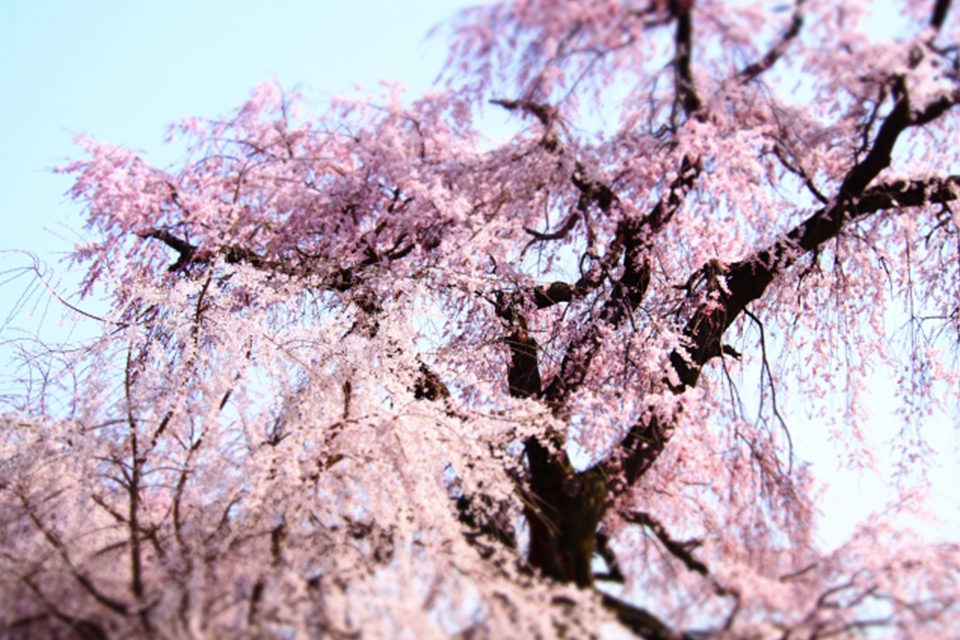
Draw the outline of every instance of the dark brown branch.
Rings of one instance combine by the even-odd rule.
[[[526,319],[521,312],[523,308],[523,299],[517,294],[500,291],[496,293],[495,308],[497,316],[505,320],[511,331],[503,340],[510,350],[511,358],[507,373],[509,392],[511,396],[521,398],[538,397],[541,392],[541,381],[539,369],[538,354],[539,346],[534,338],[529,334]]]
[[[806,0],[795,0],[793,12],[790,25],[780,38],[762,58],[744,68],[738,75],[743,83],[751,81],[769,69],[781,58],[790,42],[799,34],[803,25],[804,17],[803,6]]]
[[[582,276],[572,285],[558,280],[548,285],[542,285],[519,290],[516,294],[517,300],[531,300],[538,309],[548,308],[557,304],[583,298],[590,292],[597,288],[603,281],[603,277],[594,277],[589,273]],[[610,259],[603,262],[613,262],[621,253],[620,248],[614,248],[613,255],[606,256]]]
[[[911,125],[910,110],[910,103],[903,78],[897,78],[896,83],[898,90],[894,94],[898,96],[892,109],[881,125],[873,144],[866,157],[849,171],[839,189],[839,199],[844,200],[858,197],[867,186],[880,171],[889,166],[893,148],[900,134]]]
[[[605,463],[608,474],[613,475],[622,470],[626,481],[626,486],[630,486],[645,473],[659,456],[672,434],[672,419],[668,417],[662,418],[654,415],[640,419],[629,431],[621,446],[623,451],[627,453],[623,460],[615,460]]]
[[[574,211],[569,214],[557,231],[553,232],[541,232],[527,227],[525,231],[537,240],[555,240],[564,238],[575,226],[579,219],[578,211]]]
[[[596,548],[597,529],[607,505],[606,479],[601,469],[595,468],[577,473],[557,441],[553,443],[557,450],[551,450],[535,437],[526,439],[525,450],[529,471],[529,494],[525,511],[530,529],[529,558],[531,563],[547,576],[562,582],[574,582],[582,588],[593,584],[592,558]]]
[[[236,244],[220,246],[216,251],[203,250],[198,246],[194,245],[164,229],[153,229],[136,234],[141,238],[159,240],[179,253],[176,261],[168,267],[168,271],[176,272],[191,264],[210,264],[218,252],[227,264],[246,264],[260,270],[292,276],[308,276],[316,273],[316,269],[302,259],[299,266],[292,261],[281,258],[268,259],[248,247]],[[367,268],[379,264],[387,260],[400,260],[411,254],[419,243],[412,241],[404,242],[407,238],[406,233],[401,235],[390,249],[380,252],[368,244],[363,247],[364,257],[355,264],[338,269],[331,275],[324,277],[324,286],[342,292],[352,289],[363,281],[360,274]],[[302,258],[317,259],[296,248],[292,249]],[[421,245],[431,249],[436,247],[425,243]]]
[[[608,272],[614,268],[622,253],[623,245],[622,234],[618,234],[606,253],[595,268],[588,269],[573,285],[561,282],[555,282],[547,286],[540,286],[518,292],[521,299],[532,299],[538,310],[562,302],[567,302],[581,297],[600,286]],[[528,233],[535,236],[535,240],[553,240],[565,237],[581,218],[586,219],[590,207],[595,204],[605,213],[609,213],[612,206],[620,200],[611,187],[600,181],[588,180],[584,175],[584,168],[578,162],[576,170],[570,180],[581,191],[576,208],[568,217],[557,232],[546,234],[527,229]]]
[[[564,282],[555,282],[547,286],[536,287],[533,291],[533,299],[534,303],[538,309],[549,307],[561,302],[568,302],[584,293]]]
[[[710,572],[706,565],[693,556],[691,549],[699,545],[699,541],[679,542],[671,537],[661,522],[645,512],[633,512],[624,516],[627,521],[644,526],[652,532],[667,551],[682,562],[690,570],[704,576],[709,576]]]
[[[564,582],[574,581],[578,586],[585,587],[593,582],[591,563],[596,546],[595,535],[606,506],[606,483],[602,470],[596,468],[580,473],[575,470],[558,442],[551,442],[552,448],[544,445],[534,436],[524,442],[528,468],[528,489],[524,512],[529,524],[530,537],[528,559],[531,565],[548,577]],[[519,398],[540,397],[541,391],[537,342],[529,335],[525,318],[518,312],[518,300],[501,293],[497,296],[496,313],[508,322],[514,331],[504,340],[510,348],[511,358],[507,374],[510,395]]]
[[[609,185],[597,180],[590,180],[586,177],[584,168],[578,161],[575,172],[571,175],[571,181],[582,192],[577,204],[577,210],[585,215],[591,205],[596,203],[602,212],[608,213],[613,205],[619,200],[616,194]]]
[[[792,265],[799,256],[816,250],[825,242],[838,235],[845,223],[882,209],[946,202],[956,198],[957,176],[952,176],[941,180],[897,182],[866,189],[870,182],[890,164],[893,148],[900,134],[909,127],[927,123],[945,112],[960,99],[960,95],[941,98],[913,116],[904,81],[897,78],[895,88],[896,102],[882,124],[867,155],[847,173],[832,204],[819,210],[768,247],[745,259],[727,266],[722,275],[723,287],[716,287],[717,299],[704,304],[694,314],[683,331],[688,346],[671,354],[671,361],[680,381],[672,386],[677,393],[696,384],[700,369],[706,361],[720,353],[720,336],[748,304],[762,295],[775,275]]]
[[[153,229],[149,231],[138,233],[138,237],[157,239],[178,252],[178,258],[167,270],[174,272],[195,261],[195,258],[198,248],[185,240],[175,236],[165,229]]]
[[[615,283],[610,296],[603,304],[597,318],[568,347],[561,361],[560,370],[544,391],[544,397],[551,403],[561,403],[583,383],[594,355],[600,346],[604,326],[616,327],[637,308],[648,290],[650,275],[650,255],[655,237],[667,225],[683,203],[687,192],[692,188],[701,170],[700,162],[684,156],[678,174],[670,184],[666,195],[652,210],[639,220],[625,218],[619,223],[615,238],[608,252],[617,256],[623,251],[623,273]]]
[[[935,4],[933,12],[932,11],[930,26],[934,27],[935,29],[940,30],[942,27],[951,4],[951,0],[937,0]]]
[[[509,549],[515,549],[517,545],[516,538],[511,525],[509,516],[510,506],[506,501],[495,501],[490,495],[479,493],[471,496],[462,495],[457,498],[455,504],[458,515],[458,520],[469,529],[464,534],[467,541],[476,548],[482,557],[487,558],[494,554],[495,547],[480,541],[481,535],[492,542],[497,542]]]
[[[804,168],[798,165],[794,165],[786,156],[786,152],[778,143],[773,150],[774,155],[780,162],[783,167],[801,179],[809,192],[819,201],[823,204],[829,204],[829,199],[824,196],[816,186]]]
[[[695,633],[679,632],[669,627],[660,619],[645,609],[628,603],[608,594],[602,594],[602,602],[604,606],[614,612],[620,622],[639,636],[647,640],[705,640],[711,634],[703,633]]]
[[[720,303],[701,306],[683,329],[689,346],[674,351],[669,358],[679,381],[670,387],[678,394],[697,383],[703,365],[710,359],[720,354],[722,334],[749,303],[762,295],[776,274],[791,266],[800,256],[815,250],[839,233],[842,221],[858,219],[884,209],[943,203],[955,200],[960,196],[960,174],[940,179],[891,182],[868,189],[858,199],[821,209],[770,246],[758,252],[749,258],[727,266],[724,275],[726,292],[718,288]],[[626,457],[621,461],[608,464],[608,473],[615,473],[618,468],[623,470],[629,487],[652,465],[671,436],[671,418],[653,416],[642,419],[632,428],[622,444]]]
[[[556,119],[558,114],[557,109],[551,105],[543,103],[538,103],[526,100],[491,99],[490,103],[500,106],[508,110],[518,110],[535,116],[545,127],[549,127]]]
[[[960,103],[960,91],[954,91],[952,94],[942,96],[938,99],[930,104],[924,109],[912,115],[910,123],[911,126],[921,126],[930,122],[938,118],[955,105]]]
[[[594,579],[621,583],[625,583],[625,577],[620,566],[617,558],[610,545],[610,538],[601,531],[596,533],[596,552],[604,561],[607,565],[607,571],[602,574],[595,574]]]
[[[676,93],[685,113],[689,117],[701,108],[702,103],[697,93],[691,68],[692,50],[692,28],[691,10],[693,3],[689,0],[670,0],[669,4],[670,12],[676,17],[677,23],[675,38],[676,49],[675,74]]]
[[[75,617],[65,613],[45,596],[29,577],[22,577],[23,581],[42,603],[49,613],[42,613],[19,618],[7,624],[0,625],[0,637],[11,638],[58,637],[51,627],[51,619],[57,620],[67,626],[72,633],[71,637],[80,640],[108,640],[108,636],[102,625],[95,621]]]
[[[870,182],[890,164],[893,147],[900,134],[909,127],[925,123],[946,112],[959,98],[954,96],[936,101],[915,116],[911,114],[908,94],[901,78],[895,88],[896,102],[884,121],[866,157],[850,169],[842,183],[837,197],[830,205],[819,210],[767,247],[740,261],[725,266],[713,261],[697,271],[708,284],[708,299],[692,315],[683,330],[684,344],[671,352],[670,361],[677,379],[666,381],[672,391],[678,394],[695,385],[706,362],[722,353],[721,336],[749,303],[763,295],[775,275],[787,269],[801,256],[818,250],[824,243],[838,235],[846,223],[884,209],[942,203],[956,200],[960,191],[960,175],[930,180],[898,181],[866,189]],[[603,463],[609,473],[624,472],[629,487],[654,463],[671,436],[673,417],[653,415],[642,418],[631,428],[621,445],[624,458]]]
[[[142,238],[152,238],[160,240],[183,256],[189,257],[193,255],[197,247],[175,236],[165,229],[153,229],[151,230],[137,234]]]
[[[800,256],[815,250],[838,234],[845,223],[885,209],[943,203],[955,200],[960,192],[960,176],[950,176],[942,179],[907,181],[899,181],[867,189],[859,198],[849,198],[832,206],[819,210],[767,248],[763,249],[746,259],[729,265],[725,269],[724,279],[728,293],[721,291],[719,297],[720,305],[702,305],[687,324],[684,333],[690,345],[682,351],[675,351],[670,358],[679,378],[679,384],[673,388],[677,393],[696,384],[701,367],[710,359],[719,354],[721,335],[750,302],[759,298],[776,275],[791,266]],[[857,181],[849,178],[844,184],[857,185]]]

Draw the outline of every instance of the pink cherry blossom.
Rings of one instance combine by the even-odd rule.
[[[169,129],[191,152],[177,169],[153,168],[130,150],[82,138],[83,158],[62,168],[76,179],[69,194],[86,216],[89,239],[73,256],[86,270],[83,292],[108,291],[112,306],[99,339],[64,356],[63,374],[43,384],[71,398],[64,413],[46,412],[29,391],[20,411],[0,418],[0,636],[16,638],[598,637],[618,628],[645,638],[942,638],[960,629],[960,549],[899,524],[923,510],[923,491],[911,488],[837,549],[824,549],[815,536],[821,483],[794,453],[785,408],[819,417],[822,442],[869,468],[867,386],[876,367],[897,367],[906,422],[897,452],[909,467],[926,455],[919,417],[956,400],[959,376],[952,355],[960,325],[957,152],[960,27],[946,0],[889,4],[808,0],[775,6],[755,2],[517,0],[470,9],[456,20],[443,89],[413,99],[392,83],[377,98],[338,98],[326,113],[309,113],[300,97],[267,83],[223,121],[185,120]],[[885,319],[906,305],[908,348],[890,344]],[[509,113],[511,131],[498,142],[486,138],[487,115]],[[877,11],[903,26],[894,39],[874,32]]]

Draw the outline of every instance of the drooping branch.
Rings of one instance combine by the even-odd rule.
[[[681,542],[671,535],[661,521],[646,512],[634,512],[622,515],[626,521],[639,525],[651,531],[666,551],[683,563],[687,569],[708,579],[717,595],[734,598],[734,605],[728,617],[726,627],[728,628],[739,610],[740,602],[739,594],[736,589],[730,589],[720,583],[705,564],[693,555],[693,550],[700,545],[701,541],[696,539]]]
[[[128,507],[128,525],[130,552],[131,590],[138,604],[143,601],[144,593],[143,561],[141,543],[140,509],[142,476],[145,456],[139,446],[139,426],[134,414],[134,407],[131,390],[132,385],[131,374],[133,369],[132,358],[132,351],[128,349],[124,381],[127,421],[129,428],[130,463],[129,482],[126,487],[129,500]],[[150,622],[146,610],[142,610],[138,613],[145,630],[150,630]]]
[[[625,579],[622,569],[614,551],[611,546],[611,540],[609,536],[602,531],[596,533],[596,552],[603,560],[607,566],[607,570],[602,573],[595,573],[594,580],[610,581],[620,583],[624,583]]]
[[[865,158],[854,166],[846,175],[839,189],[838,199],[845,200],[858,197],[878,173],[889,165],[893,148],[900,134],[911,124],[911,106],[904,79],[900,77],[894,80],[896,100],[890,112],[882,123],[870,149]],[[842,221],[838,216],[837,221]]]
[[[465,528],[463,532],[464,539],[473,547],[482,558],[488,559],[495,555],[498,544],[507,549],[515,550],[517,546],[516,535],[510,520],[510,503],[502,499],[496,499],[482,491],[471,495],[463,493],[452,496],[458,520]],[[457,415],[450,402],[450,391],[439,375],[422,361],[420,361],[417,376],[411,390],[415,399],[432,402],[439,401],[446,405],[447,415]]]
[[[538,144],[548,151],[556,152],[560,145],[558,138],[555,132],[555,125],[559,117],[559,110],[554,106],[547,103],[539,103],[528,100],[517,100],[495,99],[489,102],[511,111],[518,110],[523,113],[532,115],[543,125],[543,133]]]
[[[0,623],[0,632],[4,633],[3,637],[20,638],[28,638],[46,636],[50,629],[49,625],[51,619],[57,620],[64,624],[77,640],[108,640],[109,637],[102,625],[94,620],[72,616],[62,611],[58,605],[43,594],[41,590],[29,576],[24,576],[20,579],[37,598],[48,612],[23,617],[8,623]],[[40,629],[40,634],[31,632],[35,628]]]
[[[774,155],[786,170],[800,178],[806,188],[821,204],[829,204],[829,199],[821,193],[806,169],[798,163],[794,164],[787,156],[786,150],[779,143],[774,146],[773,153]]]
[[[303,277],[323,275],[321,286],[341,292],[357,288],[363,282],[365,270],[376,265],[405,258],[415,249],[417,243],[411,242],[404,244],[405,236],[401,235],[390,249],[378,252],[366,237],[361,239],[359,251],[362,255],[356,262],[331,270],[320,265],[316,256],[310,256],[294,247],[297,259],[268,259],[251,248],[236,244],[223,245],[214,251],[195,245],[165,229],[156,228],[136,234],[142,239],[157,239],[178,253],[177,259],[168,268],[169,272],[179,272],[191,265],[211,265],[219,254],[226,264],[244,264],[263,272],[284,274],[288,276]],[[378,308],[378,303],[367,296],[359,296],[356,301],[366,313],[370,313]]]

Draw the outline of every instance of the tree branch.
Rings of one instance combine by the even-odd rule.
[[[544,391],[544,396],[550,403],[561,403],[583,383],[594,355],[601,345],[601,336],[604,326],[617,327],[640,304],[648,288],[650,275],[650,265],[649,258],[655,237],[669,222],[684,202],[686,194],[693,186],[702,169],[699,161],[683,156],[679,173],[670,184],[666,196],[655,205],[653,209],[639,220],[624,218],[618,225],[616,236],[608,253],[623,251],[624,268],[621,277],[614,284],[610,297],[604,302],[596,319],[567,347],[558,372]]]
[[[749,303],[761,296],[776,274],[790,267],[799,257],[816,249],[839,234],[844,224],[881,210],[947,202],[956,200],[960,191],[960,174],[940,179],[898,181],[868,189],[859,198],[850,198],[819,210],[768,247],[743,260],[730,264],[725,268],[724,283],[729,293],[719,290],[720,305],[702,305],[686,325],[684,332],[689,344],[684,353],[675,350],[670,359],[679,377],[679,385],[673,389],[677,393],[696,384],[700,368],[709,359],[719,354],[721,335]],[[844,183],[855,184],[852,179]]]
[[[633,512],[624,515],[624,519],[629,522],[643,526],[651,531],[669,553],[678,559],[690,570],[704,576],[709,576],[710,572],[706,565],[694,557],[689,549],[697,547],[697,543],[685,542],[679,542],[671,537],[661,522],[646,512]]]
[[[198,247],[172,234],[167,229],[152,229],[145,232],[141,232],[137,234],[140,238],[149,238],[158,239],[169,247],[178,252],[178,257],[176,261],[168,267],[168,271],[173,272],[178,271],[190,263],[194,262]]]
[[[897,181],[868,189],[859,198],[821,209],[768,247],[743,260],[725,267],[722,276],[724,286],[720,287],[720,278],[712,278],[720,300],[701,305],[684,328],[685,346],[672,351],[670,360],[678,381],[669,385],[677,395],[697,383],[703,365],[721,352],[721,336],[748,304],[762,295],[776,274],[791,266],[801,255],[815,250],[840,232],[844,220],[855,220],[884,209],[950,202],[960,197],[960,174],[944,178],[927,180]],[[672,417],[655,415],[639,420],[631,429],[620,446],[625,455],[622,460],[613,460],[603,464],[609,474],[622,470],[629,487],[653,464],[672,434]]]
[[[704,633],[680,632],[672,629],[659,618],[645,609],[635,606],[608,594],[602,594],[602,602],[604,606],[614,612],[620,622],[639,636],[647,640],[704,640],[711,635]]]
[[[738,75],[742,83],[748,83],[772,67],[782,56],[790,43],[800,32],[803,25],[804,17],[803,6],[806,0],[795,0],[790,25],[778,41],[761,59],[745,67]]]
[[[831,204],[819,210],[767,247],[740,261],[727,265],[712,261],[698,270],[708,284],[708,299],[693,313],[683,330],[683,344],[670,353],[670,361],[677,378],[665,380],[676,395],[697,384],[704,363],[722,352],[721,336],[748,304],[761,296],[777,274],[788,268],[801,256],[816,250],[824,243],[839,234],[844,224],[883,209],[947,202],[957,199],[960,188],[960,176],[926,180],[897,181],[867,189],[867,185],[890,163],[893,147],[900,134],[909,127],[926,123],[944,113],[960,99],[957,94],[937,100],[914,117],[904,82],[900,77],[895,88],[896,102],[884,121],[867,156],[849,170]],[[609,474],[622,470],[630,487],[659,456],[672,433],[673,417],[654,415],[640,420],[631,428],[621,445],[624,458],[603,463]]]
[[[20,495],[21,502],[26,511],[29,518],[41,533],[50,545],[59,555],[66,566],[70,574],[79,585],[99,603],[113,612],[123,615],[127,615],[128,611],[127,605],[102,593],[72,560],[65,545],[57,534],[42,522],[24,496]]]
[[[526,232],[531,235],[537,240],[555,240],[564,238],[575,226],[579,219],[578,211],[574,211],[569,214],[556,232],[542,232],[529,228],[525,228]]]
[[[927,123],[944,113],[960,99],[960,92],[935,101],[917,115],[912,114],[904,79],[897,77],[895,89],[896,102],[882,124],[868,154],[847,173],[832,204],[819,210],[768,247],[745,259],[724,267],[721,278],[715,278],[716,299],[701,305],[688,322],[683,332],[688,344],[671,353],[671,361],[680,381],[670,385],[676,393],[696,384],[700,369],[705,362],[720,353],[720,337],[748,303],[760,297],[775,275],[792,265],[799,256],[816,249],[839,233],[845,223],[883,209],[949,201],[957,197],[957,176],[924,181],[899,181],[867,190],[869,183],[890,164],[893,148],[900,134],[909,127]],[[705,265],[701,271],[712,266]]]
[[[548,127],[556,120],[558,113],[556,108],[551,105],[543,103],[538,103],[528,100],[491,99],[490,103],[500,106],[508,110],[518,110],[532,115],[546,127]]]
[[[939,31],[942,27],[951,4],[951,0],[937,0],[932,13],[930,25]]]
[[[669,5],[670,12],[676,17],[677,21],[675,36],[676,51],[675,70],[675,77],[676,93],[685,113],[688,117],[700,109],[702,103],[697,93],[691,69],[692,47],[692,30],[691,10],[693,3],[689,0],[670,0]]]

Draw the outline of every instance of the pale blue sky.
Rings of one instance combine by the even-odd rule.
[[[0,249],[31,249],[50,261],[49,251],[70,249],[71,241],[59,241],[52,232],[73,239],[60,223],[79,231],[78,207],[63,198],[70,177],[53,175],[48,169],[77,154],[71,143],[72,134],[81,133],[143,151],[147,160],[163,165],[172,160],[162,143],[165,126],[186,116],[212,117],[226,114],[241,104],[255,85],[275,78],[287,90],[299,84],[314,99],[351,91],[357,81],[371,87],[381,79],[401,79],[414,93],[424,90],[440,71],[445,51],[442,39],[424,39],[430,28],[454,15],[467,0],[418,0],[412,3],[387,0],[273,0],[269,2],[246,0],[175,0],[159,3],[121,1],[10,0],[0,20],[0,86],[7,97],[0,105]]]

